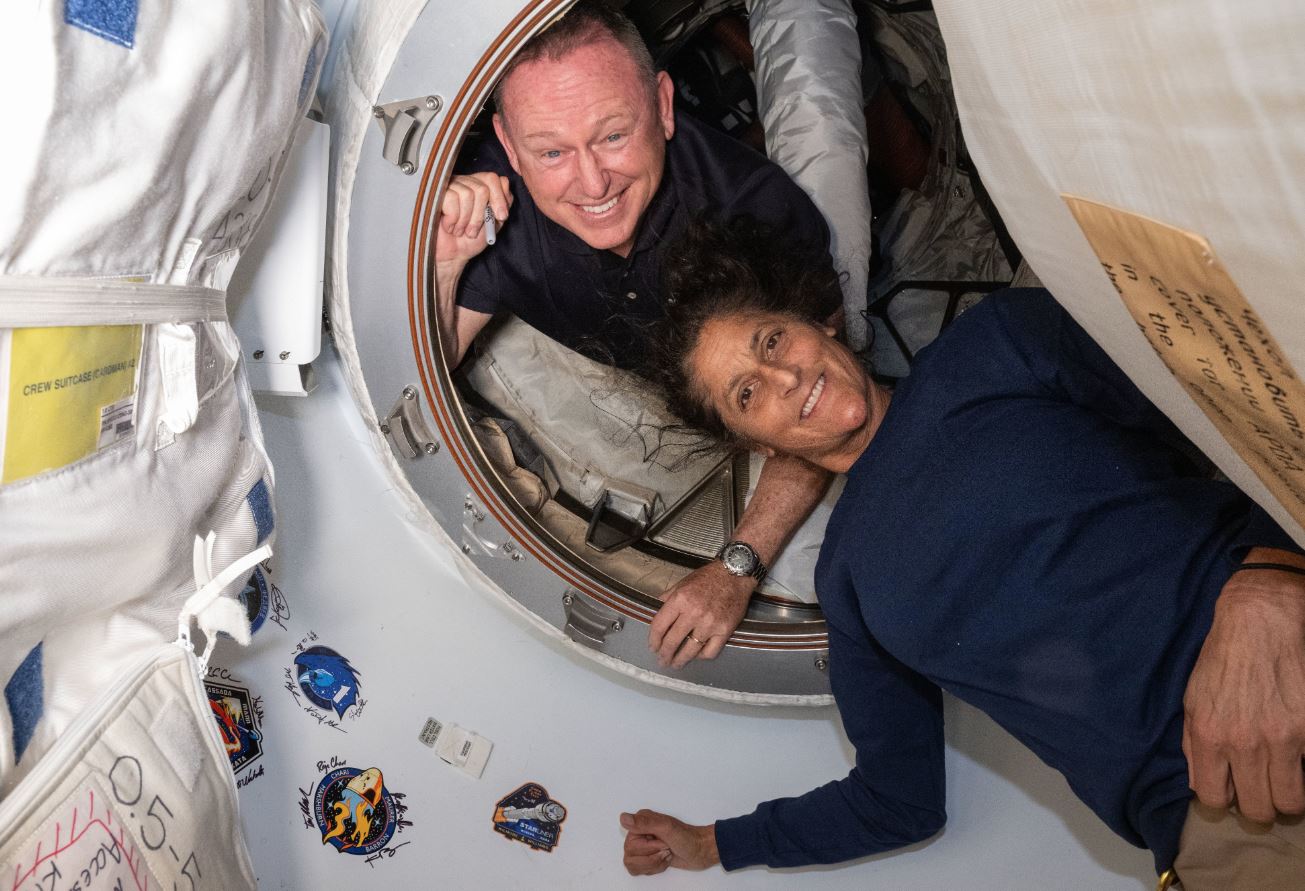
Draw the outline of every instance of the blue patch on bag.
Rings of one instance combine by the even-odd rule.
[[[43,669],[42,644],[37,644],[27,655],[6,684],[4,691],[5,700],[12,719],[15,762],[20,760],[33,735],[43,712]]]
[[[251,489],[247,496],[247,500],[256,526],[257,534],[257,543],[261,544],[271,533],[274,527],[274,520],[269,491],[264,480],[260,479]]]
[[[133,48],[138,14],[138,0],[65,0],[64,18],[66,23],[82,29],[129,49]]]

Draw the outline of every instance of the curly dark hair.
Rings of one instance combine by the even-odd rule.
[[[691,220],[684,232],[666,244],[661,259],[661,279],[667,317],[653,328],[648,364],[641,374],[656,387],[669,409],[687,424],[734,446],[744,444],[727,428],[691,376],[688,365],[704,325],[713,318],[755,312],[784,314],[807,323],[820,323],[841,301],[840,279],[823,247],[788,243],[772,229],[746,216],[723,223],[704,216]]]
[[[614,40],[627,50],[650,90],[655,91],[657,70],[647,46],[635,25],[623,14],[602,0],[581,0],[559,19],[525,44],[509,62],[493,92],[495,107],[502,114],[504,107],[504,86],[513,70],[521,64],[542,59],[555,61],[584,46],[606,39]]]

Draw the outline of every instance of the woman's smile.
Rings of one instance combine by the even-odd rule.
[[[703,325],[689,363],[697,388],[725,424],[755,448],[794,455],[834,470],[849,465],[866,445],[887,404],[887,393],[874,385],[854,355],[833,337],[833,332],[784,314],[751,312],[712,317]]]
[[[802,407],[800,414],[800,419],[804,420],[810,416],[819,402],[825,386],[825,377],[823,373],[818,376],[816,381],[811,390],[807,400]]]

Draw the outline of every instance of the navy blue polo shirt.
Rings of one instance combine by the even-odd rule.
[[[917,841],[936,833],[946,820],[942,689],[982,710],[1064,776],[1072,790],[1123,840],[1152,849],[1158,871],[1173,864],[1191,793],[1181,744],[1185,685],[1209,630],[1220,589],[1251,546],[1300,550],[1260,507],[1230,483],[1210,479],[1174,426],[1044,290],[1011,290],[992,296],[963,315],[919,356],[908,378],[900,384],[873,441],[848,472],[846,486],[828,523],[816,574],[817,593],[829,627],[831,684],[845,729],[856,750],[856,765],[847,777],[798,797],[765,802],[750,816],[716,822],[716,840],[726,869],[761,863],[780,866],[847,860]]]
[[[636,230],[634,245],[627,259],[607,250],[596,250],[540,212],[520,176],[512,170],[503,147],[491,133],[463,167],[464,172],[491,171],[509,177],[514,205],[496,243],[471,261],[463,272],[457,298],[459,305],[484,313],[511,312],[549,337],[596,360],[630,370],[641,368],[648,324],[663,317],[659,270],[661,246],[683,230],[691,215],[703,212],[725,220],[748,214],[799,242],[829,250],[829,228],[810,198],[778,166],[737,141],[677,112],[675,134],[668,143],[663,178]]]

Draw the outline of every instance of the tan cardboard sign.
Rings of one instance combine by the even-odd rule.
[[[1062,195],[1100,260],[1104,270],[1151,346],[1231,445],[1297,522],[1305,523],[1305,387],[1262,320],[1246,301],[1204,237],[1145,217],[1071,195]]]

